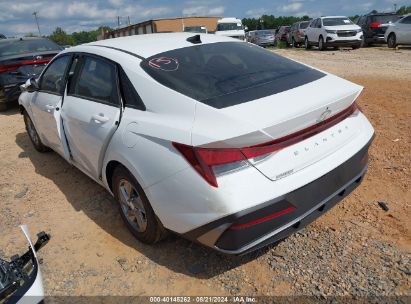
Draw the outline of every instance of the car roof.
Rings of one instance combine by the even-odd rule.
[[[401,16],[401,14],[398,14],[394,12],[382,12],[378,13],[370,13],[363,16],[389,16],[393,15],[391,16],[397,16],[395,15]]]
[[[187,38],[199,35],[201,40],[201,44],[205,44],[221,42],[241,42],[240,40],[228,37],[220,36],[212,34],[190,33],[187,32],[183,33],[161,33],[153,34],[135,35],[98,41],[69,48],[66,52],[72,52],[81,51],[104,47],[136,55],[147,58],[157,54],[176,49],[198,45],[187,41]]]

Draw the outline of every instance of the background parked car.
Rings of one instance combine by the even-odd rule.
[[[288,44],[289,44],[295,47],[299,47],[300,45],[304,43],[305,32],[310,23],[310,21],[300,21],[302,22],[297,22],[292,25],[288,34],[287,37]]]
[[[5,35],[1,34],[0,35],[0,39],[6,39],[7,37]]]
[[[287,35],[290,29],[290,26],[281,26],[276,34],[275,39],[276,42],[283,41],[283,42],[287,42]]]
[[[306,30],[305,39],[305,48],[308,49],[313,45],[318,46],[319,50],[323,50],[330,46],[334,47],[345,46],[351,47],[355,49],[360,47],[363,39],[362,30],[359,26],[353,23],[348,17],[342,16],[330,16],[318,18],[312,21]]]
[[[184,26],[184,32],[202,33],[203,33],[207,34],[208,32],[206,27],[204,26]]]
[[[45,38],[21,38],[17,39],[4,39],[0,40],[0,111],[5,111],[9,103],[16,102],[20,94],[20,85],[25,83],[26,80],[31,77],[37,77],[43,70],[49,61],[58,53],[62,50],[62,47],[51,41]]]
[[[394,48],[399,44],[405,44],[410,45],[411,43],[411,14],[408,14],[396,22],[390,25],[387,29],[384,37],[388,44],[388,47],[393,48]]]
[[[257,31],[253,31],[249,32],[248,37],[248,41],[255,44],[263,47],[271,45],[274,45],[275,37],[275,36],[272,31],[266,30],[255,30]]]
[[[384,35],[389,25],[399,20],[403,16],[393,13],[381,13],[371,14],[362,16],[358,19],[356,23],[362,28],[364,37],[362,46],[366,46],[373,43],[385,43]]]

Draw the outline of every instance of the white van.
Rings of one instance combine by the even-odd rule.
[[[232,18],[223,18],[217,21],[217,29],[215,33],[217,35],[235,38],[242,40],[245,40],[245,32],[244,27],[241,20],[240,19]]]

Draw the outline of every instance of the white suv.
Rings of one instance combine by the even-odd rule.
[[[345,46],[349,46],[355,49],[360,47],[363,37],[362,28],[355,24],[348,18],[344,16],[329,16],[315,19],[311,22],[305,33],[305,48],[310,49],[312,45],[318,46],[319,50],[323,50],[330,46],[334,47]]]

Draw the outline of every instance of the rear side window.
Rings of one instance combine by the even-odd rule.
[[[309,23],[310,22],[303,22],[301,23],[300,24],[300,29],[306,29],[308,27]]]
[[[377,22],[382,24],[387,23],[393,23],[400,19],[401,17],[397,15],[376,15],[371,17],[371,22]]]
[[[120,67],[120,73],[119,71],[121,85],[120,85],[122,97],[125,104],[125,106],[134,108],[140,110],[144,111],[147,109],[146,108],[141,98],[137,92],[134,86],[129,79],[124,71]]]
[[[109,104],[118,105],[119,103],[118,96],[116,70],[114,64],[99,58],[85,56],[83,63],[76,81],[74,85],[70,86],[70,90],[69,94],[75,96]]]
[[[219,42],[221,43],[206,44],[183,48],[162,53],[148,58],[141,63],[142,68],[152,77],[160,83],[176,91],[215,108],[223,108],[247,102],[294,88],[316,80],[326,75],[325,74],[280,56],[255,45],[238,42]]]

